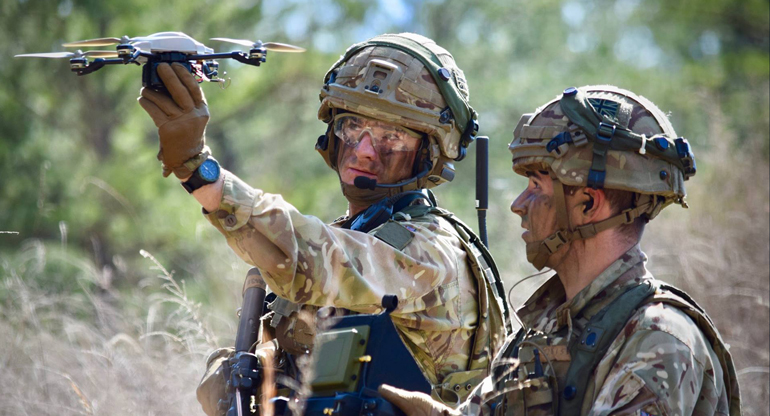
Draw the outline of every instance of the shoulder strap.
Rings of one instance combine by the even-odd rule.
[[[425,216],[429,212],[433,209],[441,209],[425,205],[411,205],[402,209],[394,214],[394,219],[399,220],[408,220],[407,216],[410,218],[417,218]],[[402,214],[399,216],[398,214]]]
[[[642,307],[652,303],[665,303],[675,307],[685,313],[696,323],[711,345],[718,357],[723,370],[725,386],[730,403],[730,415],[740,415],[740,397],[737,381],[737,376],[732,358],[712,321],[701,307],[685,292],[673,286],[655,280],[628,290],[591,318],[579,340],[570,341],[569,349],[572,359],[567,375],[565,388],[560,394],[558,416],[579,416],[589,378],[598,364],[633,314]]]
[[[729,412],[731,416],[741,415],[741,404],[739,387],[733,359],[726,345],[722,339],[714,323],[701,307],[684,291],[666,283],[660,283],[658,292],[645,303],[653,303],[658,302],[672,305],[686,314],[696,323],[711,345],[721,364],[727,396],[729,400]]]
[[[611,344],[641,303],[655,292],[655,287],[648,281],[623,293],[592,317],[586,326],[580,339],[571,340],[568,348],[571,356],[571,361],[567,374],[565,386],[560,395],[557,415],[564,416],[570,415],[579,416],[589,378]]]
[[[440,207],[432,207],[432,211],[428,211],[440,216],[450,222],[454,227],[460,236],[464,243],[473,246],[479,253],[473,255],[471,260],[480,266],[482,270],[489,270],[490,273],[485,273],[485,277],[497,296],[502,300],[502,304],[505,323],[507,333],[512,333],[512,328],[510,312],[506,294],[499,271],[493,258],[487,247],[483,244],[477,234],[468,226],[452,213]],[[470,254],[471,250],[465,249]]]

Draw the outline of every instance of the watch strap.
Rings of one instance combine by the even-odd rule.
[[[211,183],[212,182],[205,181],[204,179],[197,175],[197,169],[187,181],[181,183],[182,187],[189,193],[192,194],[196,190],[202,187]]]
[[[196,190],[204,186],[215,182],[216,180],[212,182],[205,179],[200,175],[199,170],[200,168],[206,161],[211,160],[219,166],[218,162],[212,157],[208,156],[206,160],[199,164],[192,173],[191,177],[186,181],[181,183],[182,187],[189,193],[192,194]]]

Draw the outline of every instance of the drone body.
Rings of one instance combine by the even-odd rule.
[[[142,86],[158,90],[166,90],[157,73],[157,66],[162,63],[181,63],[192,73],[198,76],[201,81],[225,82],[218,77],[218,64],[215,60],[229,58],[249,65],[257,66],[266,61],[267,50],[283,52],[304,52],[304,48],[278,43],[220,38],[212,39],[251,47],[248,53],[238,51],[219,53],[181,32],[160,32],[144,37],[101,38],[62,44],[66,47],[81,47],[117,45],[115,52],[90,50],[83,52],[79,50],[75,53],[63,52],[42,53],[15,55],[20,57],[70,58],[70,69],[79,75],[86,75],[101,69],[106,65],[129,64],[143,65],[142,78]],[[96,58],[89,62],[88,57]]]
[[[154,53],[165,52],[178,52],[186,54],[213,54],[214,50],[197,41],[191,37],[181,32],[159,32],[143,38],[138,38],[131,44],[136,48]]]

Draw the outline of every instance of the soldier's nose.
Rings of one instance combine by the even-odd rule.
[[[524,204],[526,198],[524,197],[524,193],[522,193],[513,201],[510,208],[513,213],[522,217],[526,216],[527,210],[525,202]]]
[[[355,148],[355,152],[358,158],[367,158],[373,160],[377,158],[377,153],[374,147],[373,139],[371,135],[368,131],[364,131],[363,136]]]

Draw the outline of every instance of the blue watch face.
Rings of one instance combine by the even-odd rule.
[[[220,168],[218,163],[214,160],[208,159],[201,164],[198,169],[199,176],[204,180],[208,182],[215,182],[219,178],[220,172]]]

